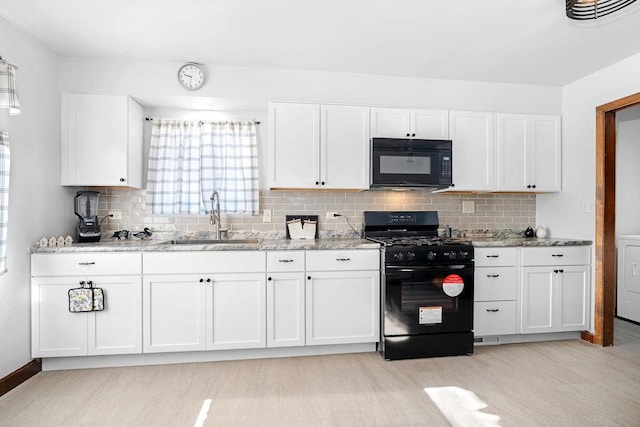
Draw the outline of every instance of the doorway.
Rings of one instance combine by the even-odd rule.
[[[596,198],[595,219],[596,223],[595,244],[595,293],[594,316],[594,334],[583,332],[583,339],[590,341],[602,346],[613,346],[614,332],[614,320],[616,289],[616,248],[615,244],[616,192],[616,112],[635,105],[640,105],[640,93],[639,93],[596,107]]]

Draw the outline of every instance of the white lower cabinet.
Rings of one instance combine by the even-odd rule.
[[[32,357],[54,357],[142,353],[142,295],[139,254],[34,254],[31,258],[32,265],[31,298]],[[81,287],[80,282],[92,282],[95,287],[104,289],[104,311],[86,312],[69,312],[68,289]],[[122,275],[115,275],[113,270],[109,271],[114,265],[120,265]],[[114,275],[102,274],[109,272]]]
[[[268,251],[267,256],[267,302],[266,306],[267,316],[267,347],[305,346],[305,256],[304,251]]]
[[[517,254],[518,248],[476,248],[474,253],[475,257],[474,289],[474,336],[512,335],[517,333],[517,291],[518,285]]]
[[[205,350],[205,324],[206,320],[205,309],[206,303],[204,283],[199,281],[205,277],[201,275],[183,275],[171,274],[169,275],[145,275],[143,281],[143,305],[144,345],[143,349],[145,353],[188,351]]]
[[[206,282],[206,346],[206,350],[216,350],[262,348],[266,346],[266,301],[265,278],[264,273],[244,273],[240,274],[214,274],[210,283]]]
[[[563,332],[585,330],[589,328],[590,276],[590,265],[584,263],[590,259],[590,247],[569,247],[565,248],[523,248],[521,329],[521,333]],[[546,262],[555,261],[554,265],[539,265]]]
[[[378,250],[340,251],[307,251],[306,310],[306,345],[315,345],[376,342],[380,339],[380,285],[379,254]],[[309,266],[314,266],[316,270],[311,270]]]
[[[143,305],[144,353],[231,349],[261,348],[266,346],[266,326],[265,251],[211,251],[213,252],[144,253]]]

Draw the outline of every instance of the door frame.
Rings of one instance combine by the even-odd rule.
[[[594,333],[583,332],[582,337],[586,340],[602,346],[613,346],[614,332],[613,322],[615,313],[616,273],[615,219],[616,215],[616,112],[629,107],[640,104],[640,92],[596,107],[596,193],[595,216],[595,290],[594,317]]]

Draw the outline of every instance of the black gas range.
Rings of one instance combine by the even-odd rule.
[[[365,238],[381,243],[383,248],[382,332],[381,351],[387,360],[469,354],[473,353],[473,297],[474,251],[470,242],[438,236],[438,214],[434,211],[365,211],[363,220]]]

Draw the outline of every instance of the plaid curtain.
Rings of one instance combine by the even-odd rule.
[[[148,180],[151,185],[152,205],[152,214],[174,214],[187,213],[196,214],[201,213],[202,208],[200,200],[201,191],[200,182],[200,171],[201,167],[200,154],[200,130],[197,122],[170,120],[159,120],[154,122],[152,126],[148,173]]]
[[[202,170],[202,201],[208,203],[214,190],[219,192],[221,211],[225,213],[241,213],[258,214],[259,189],[256,126],[253,122],[215,122],[203,123],[201,128]]]
[[[0,274],[4,274],[7,270],[7,263],[6,259],[7,247],[7,236],[8,214],[10,165],[10,147],[8,133],[0,131]]]
[[[15,71],[17,67],[4,61],[3,62],[0,57],[0,107],[9,108],[9,115],[15,115],[20,114],[20,106],[15,85]]]
[[[200,122],[165,120],[157,120],[152,126],[148,176],[152,198],[152,214],[177,214],[181,213],[204,214],[211,209],[210,197],[213,191],[218,191],[220,198],[220,207],[222,213],[258,213],[258,170],[256,126],[251,122]]]

